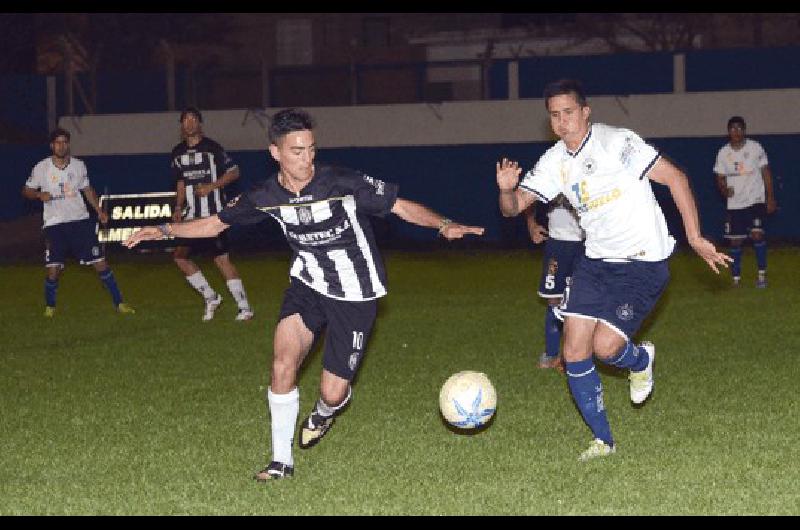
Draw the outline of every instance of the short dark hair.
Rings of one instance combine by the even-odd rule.
[[[549,99],[556,96],[572,94],[580,106],[583,107],[587,106],[587,99],[581,82],[575,79],[561,79],[548,83],[545,87],[543,93],[544,101],[547,108]]]
[[[67,141],[69,142],[71,138],[70,132],[62,128],[58,127],[51,132],[49,136],[50,140],[50,143],[53,143],[58,137],[62,136],[66,137]]]
[[[271,118],[268,132],[270,144],[277,144],[278,140],[287,134],[298,131],[307,130],[313,130],[315,123],[310,114],[303,110],[298,108],[289,108],[278,112]]]
[[[191,114],[195,116],[201,124],[203,121],[202,114],[198,108],[193,106],[187,106],[181,113],[179,120],[181,123],[187,115]]]
[[[746,129],[746,124],[744,118],[740,116],[732,116],[728,121],[727,126],[728,130],[732,125],[737,124],[741,125],[742,129]]]

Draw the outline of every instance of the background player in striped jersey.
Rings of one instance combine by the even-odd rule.
[[[584,252],[584,234],[579,224],[577,214],[571,206],[565,196],[561,194],[546,206],[546,226],[537,222],[537,214],[536,203],[531,204],[527,217],[528,230],[532,241],[537,244],[545,242],[538,294],[549,303],[545,313],[544,327],[545,333],[545,351],[539,356],[538,368],[555,368],[563,372],[563,359],[560,355],[562,330],[563,325],[556,313],[557,306],[562,303],[565,290],[570,282],[575,262]]]
[[[743,241],[749,236],[753,243],[758,269],[756,287],[766,288],[767,248],[763,225],[766,215],[774,213],[778,209],[773,190],[772,176],[766,153],[758,142],[746,137],[746,123],[741,116],[734,116],[729,119],[727,126],[729,142],[719,150],[713,170],[716,176],[716,182],[720,192],[727,202],[727,217],[725,225],[725,235],[730,245],[730,254],[733,259],[731,269],[734,285],[738,285],[741,277],[741,262]]]
[[[171,235],[186,237],[211,237],[233,224],[254,224],[270,216],[279,223],[293,252],[289,287],[285,293],[274,337],[271,383],[266,396],[271,417],[272,462],[254,477],[262,482],[294,475],[292,446],[299,409],[299,391],[296,384],[297,371],[316,340],[326,327],[320,395],[310,414],[301,423],[299,446],[303,448],[312,447],[322,439],[351,397],[351,383],[361,363],[377,312],[377,299],[386,294],[386,274],[368,216],[384,216],[391,212],[408,222],[436,229],[446,239],[457,239],[469,234],[481,235],[485,229],[452,222],[421,204],[397,197],[399,187],[351,169],[315,163],[316,147],[311,116],[299,109],[286,109],[274,115],[269,128],[269,152],[279,165],[278,173],[240,196],[218,214],[202,219],[158,227],[147,227],[133,234],[124,244],[130,248],[140,241],[156,239]]]
[[[520,183],[521,170],[516,162],[503,159],[495,165],[500,209],[504,216],[516,216],[538,199],[548,203],[563,192],[580,216],[580,224],[586,234],[584,255],[578,260],[560,312],[565,318],[563,353],[569,388],[583,418],[595,438],[580,456],[581,460],[611,455],[616,448],[606,414],[601,381],[593,360],[594,355],[603,363],[629,370],[631,402],[642,404],[652,392],[655,347],[651,343],[633,344],[632,339],[666,287],[669,276],[667,259],[674,249],[675,241],[668,232],[664,216],[650,186],[650,179],[668,187],[680,213],[689,244],[715,272],[731,259],[701,235],[697,209],[687,176],[632,131],[589,121],[591,111],[579,81],[562,80],[546,85],[544,95],[552,129],[561,140],[545,152]]]
[[[183,140],[172,149],[171,164],[176,180],[176,203],[173,217],[175,221],[196,219],[209,217],[221,211],[225,202],[224,188],[239,178],[239,169],[220,144],[205,136],[202,129],[202,115],[198,109],[190,107],[181,112],[180,121]],[[175,263],[185,276],[189,284],[202,295],[205,301],[205,310],[202,321],[210,321],[223,299],[209,284],[199,267],[189,256],[194,252],[210,253],[238,306],[237,321],[250,320],[254,315],[238,272],[230,259],[226,233],[222,232],[214,237],[199,239],[176,239],[176,246],[173,256]]]
[[[113,304],[120,313],[134,313],[133,308],[124,302],[113,273],[102,253],[95,230],[95,224],[89,217],[84,198],[96,212],[101,223],[105,224],[108,220],[107,214],[101,210],[94,190],[90,184],[84,162],[70,155],[70,132],[57,127],[50,135],[50,146],[52,154],[35,165],[22,190],[23,196],[29,199],[43,201],[43,227],[46,239],[45,263],[47,270],[45,285],[46,317],[54,317],[57,291],[60,276],[64,269],[67,254],[72,253],[81,264],[92,265],[98,273],[100,279],[111,295]]]

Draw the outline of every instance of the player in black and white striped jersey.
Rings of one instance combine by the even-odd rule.
[[[176,202],[173,220],[177,221],[204,218],[214,215],[221,211],[225,202],[224,187],[239,178],[238,167],[221,145],[203,134],[201,112],[193,107],[189,107],[181,113],[180,119],[183,141],[174,147],[171,154],[171,164],[176,181]],[[230,259],[226,232],[214,237],[199,239],[176,239],[177,244],[173,256],[175,263],[184,274],[189,284],[203,296],[205,303],[204,321],[211,320],[222,301],[222,296],[214,291],[198,266],[189,256],[194,252],[205,252],[211,254],[217,267],[225,279],[228,288],[238,305],[237,321],[247,321],[254,315],[238,272]]]
[[[299,391],[296,384],[297,371],[323,329],[327,326],[319,398],[310,414],[301,424],[299,446],[306,449],[318,443],[331,427],[335,417],[351,399],[351,383],[361,363],[377,312],[377,299],[386,294],[386,275],[368,217],[393,213],[407,222],[436,229],[446,239],[458,239],[468,234],[483,235],[484,228],[458,224],[420,204],[398,197],[398,186],[349,169],[314,164],[316,149],[312,117],[300,109],[287,109],[276,113],[270,125],[270,155],[280,164],[278,173],[233,201],[217,215],[189,222],[143,228],[123,243],[131,248],[140,242],[174,235],[184,237],[211,237],[233,224],[254,224],[270,216],[279,223],[294,254],[290,271],[291,283],[285,293],[275,334],[271,381],[267,396],[271,419],[273,461],[254,478],[264,481],[292,476],[294,468],[292,446],[299,409]]]

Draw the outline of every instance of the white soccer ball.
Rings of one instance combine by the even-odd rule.
[[[440,390],[439,403],[441,412],[446,421],[455,427],[463,429],[470,429],[483,426],[491,419],[495,412],[497,399],[496,392],[490,380],[484,373],[473,371],[461,371],[449,377]]]

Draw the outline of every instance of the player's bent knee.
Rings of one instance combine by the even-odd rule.
[[[349,381],[328,371],[323,368],[323,372],[320,383],[320,393],[322,398],[325,403],[332,407],[342,405],[349,398],[351,385]]]

